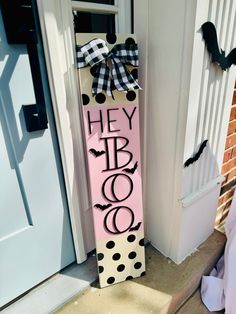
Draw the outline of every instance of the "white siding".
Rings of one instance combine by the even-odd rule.
[[[209,236],[213,230],[221,179],[220,173],[234,82],[236,67],[232,66],[229,71],[223,72],[215,65],[210,63],[200,29],[202,24],[209,20],[216,24],[220,45],[227,53],[236,45],[235,34],[235,14],[236,0],[181,0],[177,1],[165,0],[149,0],[145,7],[142,0],[135,0],[136,11],[142,10],[146,22],[140,28],[141,20],[135,20],[135,30],[138,40],[148,33],[146,45],[143,49],[147,50],[147,59],[143,55],[141,50],[141,64],[146,64],[146,71],[141,70],[141,76],[146,78],[144,86],[146,113],[146,140],[144,148],[146,152],[145,191],[146,224],[147,236],[153,245],[165,255],[179,263]],[[204,139],[209,139],[209,144],[198,161],[187,168],[182,167],[184,163],[196,150]]]
[[[208,139],[208,146],[204,152],[201,159],[191,167],[185,169],[183,175],[183,181],[182,198],[186,197],[200,190],[210,182],[220,175],[227,129],[227,124],[229,117],[232,98],[232,94],[235,78],[235,67],[232,66],[229,71],[222,71],[219,66],[211,63],[208,52],[205,47],[200,29],[201,25],[208,20],[214,23],[216,27],[220,46],[225,50],[227,55],[235,45],[236,16],[235,12],[236,2],[233,0],[220,1],[222,0],[212,0],[210,1],[199,1],[196,16],[192,67],[188,113],[185,147],[184,148],[184,161],[189,158],[198,147],[203,140]]]

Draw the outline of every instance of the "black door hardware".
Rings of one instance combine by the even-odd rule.
[[[36,104],[22,105],[23,113],[25,118],[26,128],[28,132],[46,129],[48,124],[42,78],[41,74],[39,57],[37,47],[38,42],[37,38],[35,21],[34,6],[33,0],[0,0],[3,19],[8,44],[26,44],[28,53],[34,89],[35,94]]]

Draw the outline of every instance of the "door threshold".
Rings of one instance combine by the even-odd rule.
[[[91,254],[85,262],[79,265],[75,263],[71,264],[60,272],[51,277],[31,290],[16,301],[0,312],[3,314],[17,314],[21,313],[28,314],[45,314],[52,313],[69,301],[76,295],[88,287],[97,279],[97,270],[95,254]]]

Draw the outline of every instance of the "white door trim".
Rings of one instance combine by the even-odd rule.
[[[148,25],[148,10],[149,2],[141,0],[134,0],[134,22],[134,33],[136,34],[139,51],[139,55],[140,65],[138,70],[139,76],[139,82],[142,89],[139,93],[140,113],[140,126],[141,146],[142,168],[142,174],[143,196],[144,215],[145,227],[145,235],[147,238],[147,202],[146,198],[147,190],[146,192],[147,186],[146,180],[147,158],[147,121],[148,99],[148,92],[147,94],[148,86],[148,75],[147,71],[149,58],[148,57],[148,36],[149,32]]]
[[[102,14],[115,14],[115,18],[116,30],[119,33],[131,33],[131,1],[129,0],[115,0],[115,5],[110,5],[95,3],[86,2],[78,1],[71,1],[73,10],[76,10],[82,12],[86,12]]]
[[[77,261],[79,263],[83,262],[87,257],[84,242],[82,218],[82,210],[89,208],[88,192],[86,174],[86,164],[85,164],[80,117],[79,112],[79,94],[77,80],[77,76],[73,51],[75,45],[72,32],[72,9],[70,0],[37,0],[38,9],[47,68],[53,108],[61,155],[63,168],[69,209]]]
[[[90,11],[99,10],[104,13],[109,9],[116,17],[116,28],[118,32],[131,32],[131,26],[130,20],[131,12],[131,6],[130,1],[124,0],[115,0],[115,6],[86,3],[67,0],[37,0],[45,56],[54,113],[64,173],[67,196],[71,220],[75,249],[78,263],[83,262],[86,258],[85,231],[82,229],[87,227],[83,225],[83,213],[90,208],[89,191],[87,179],[87,166],[84,153],[83,132],[80,116],[81,101],[76,67],[75,52],[75,44],[74,40],[72,10],[83,7],[83,11]]]
[[[131,33],[131,1],[129,0],[115,0],[115,5],[117,6],[118,10],[117,14],[116,15],[116,28],[117,32],[122,33]]]
[[[100,13],[110,13],[117,14],[119,10],[118,6],[109,5],[96,3],[87,2],[77,1],[72,1],[72,8],[81,12]]]

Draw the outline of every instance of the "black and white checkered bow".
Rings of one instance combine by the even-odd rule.
[[[134,89],[142,89],[126,67],[129,64],[138,68],[138,51],[137,44],[126,44],[124,43],[115,45],[110,52],[105,41],[101,39],[95,39],[82,46],[76,46],[77,58],[77,67],[82,68],[90,65],[93,69],[93,73],[94,77],[92,85],[92,96],[96,95],[104,90],[108,95],[113,97],[112,90],[116,89],[120,91],[126,91]],[[109,67],[109,60],[111,60],[111,71]]]

